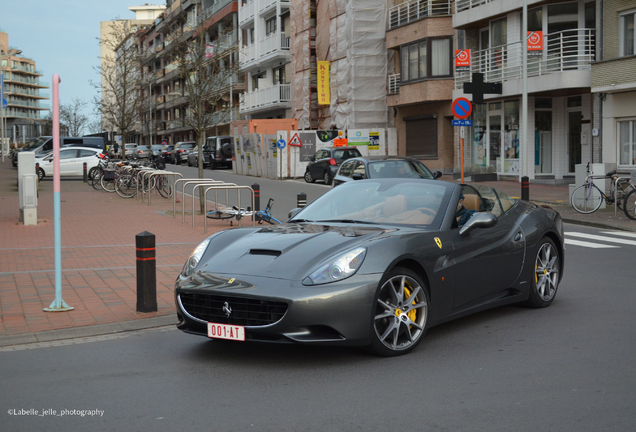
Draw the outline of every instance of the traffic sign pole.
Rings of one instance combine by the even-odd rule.
[[[464,144],[463,146],[464,138],[464,130],[462,126],[460,126],[460,147],[461,163],[460,167],[461,173],[461,183],[464,184],[464,149],[463,151]]]

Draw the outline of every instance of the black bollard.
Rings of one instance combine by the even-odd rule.
[[[157,312],[156,286],[156,272],[155,249],[155,235],[145,231],[136,236],[137,283],[137,301],[136,310],[139,312]]]
[[[87,164],[85,161],[83,164],[83,182],[86,183],[87,183]]]
[[[307,204],[307,196],[306,194],[301,192],[297,194],[297,207],[300,208],[304,208]]]
[[[252,190],[253,188],[254,194],[254,211],[259,211],[260,209],[260,185],[255,183],[256,184],[251,185]]]
[[[521,186],[521,199],[527,201],[529,201],[529,177],[527,176],[523,176],[521,180],[522,185]]]

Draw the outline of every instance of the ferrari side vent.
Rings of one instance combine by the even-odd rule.
[[[208,322],[249,326],[264,326],[276,323],[285,315],[288,307],[287,303],[230,296],[193,293],[180,293],[179,297],[184,310],[193,317]]]
[[[275,256],[275,257],[279,256],[283,253],[282,252],[278,250],[258,249],[250,249],[250,254],[253,255],[260,255]]]

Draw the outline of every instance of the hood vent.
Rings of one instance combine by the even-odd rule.
[[[259,249],[250,249],[250,254],[253,255],[262,255],[278,257],[282,254],[282,251],[277,250]]]

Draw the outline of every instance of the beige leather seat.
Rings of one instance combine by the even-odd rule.
[[[480,205],[479,198],[477,195],[471,194],[467,194],[465,195],[464,196],[464,204],[463,202],[464,207],[468,210],[474,210],[479,212],[480,210]]]
[[[383,212],[385,217],[388,218],[397,214],[405,212],[407,209],[407,201],[405,195],[398,195],[387,198],[383,206]]]

